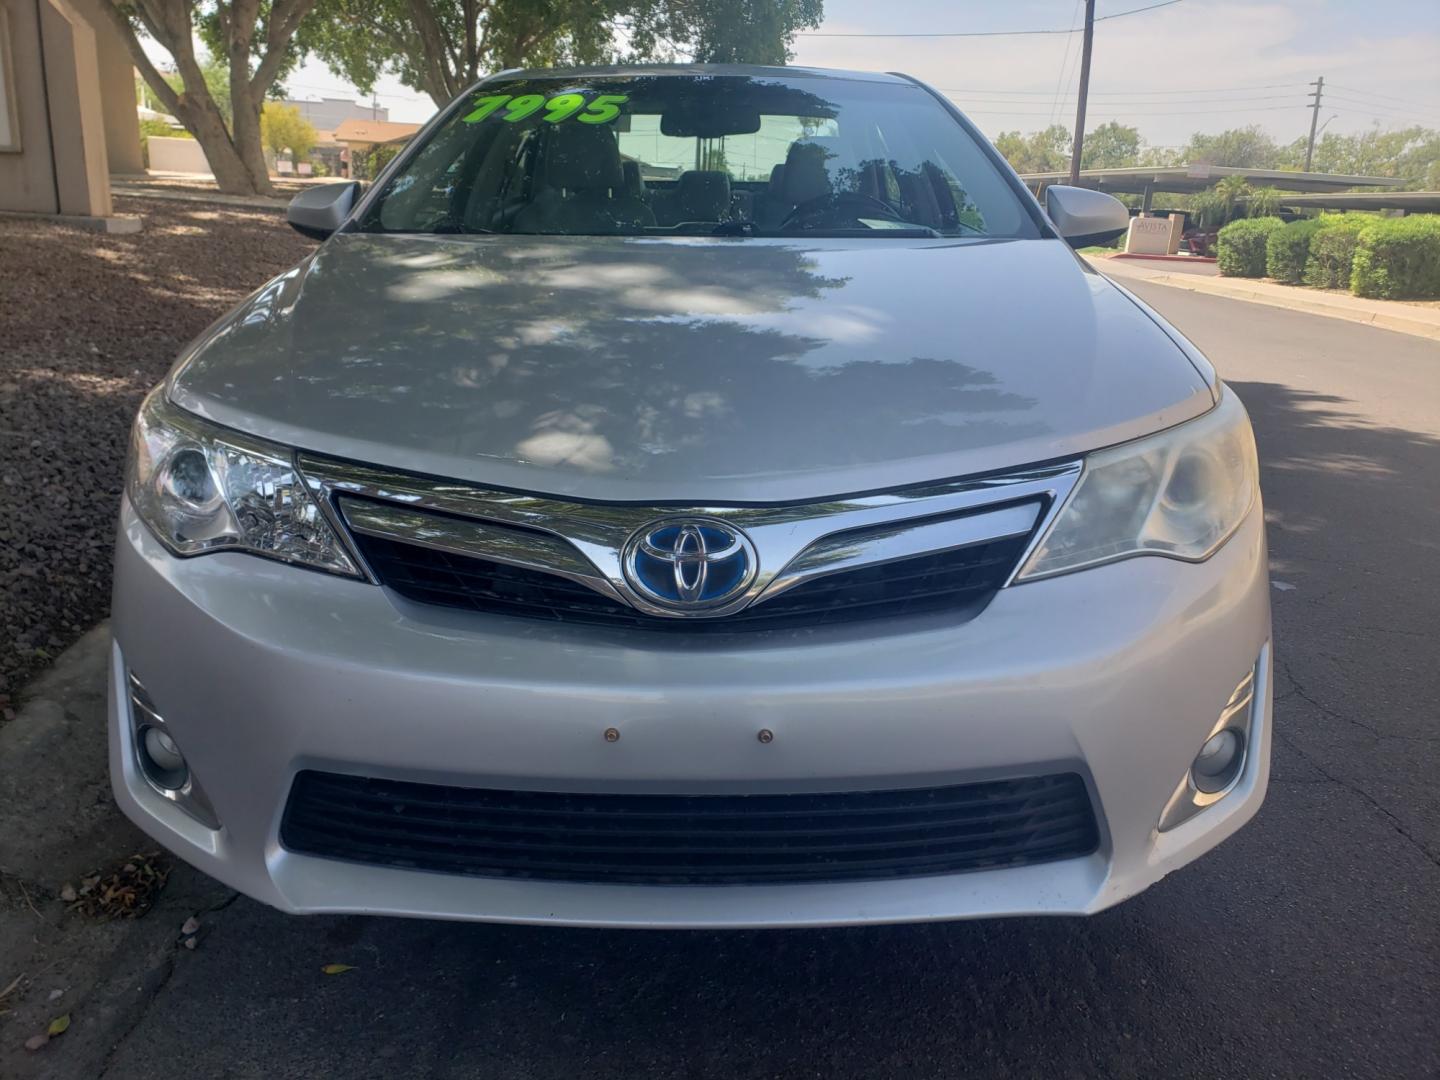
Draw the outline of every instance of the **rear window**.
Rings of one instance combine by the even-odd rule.
[[[387,183],[358,226],[365,231],[574,235],[904,235],[1026,237],[1038,235],[1034,222],[983,148],[928,92],[911,85],[836,79],[687,75],[517,78],[488,82],[465,97]]]

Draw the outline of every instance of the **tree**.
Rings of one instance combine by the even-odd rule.
[[[277,156],[288,150],[297,162],[306,158],[318,139],[317,132],[311,123],[302,116],[299,108],[272,101],[264,104],[261,116],[261,139],[264,147]]]
[[[317,0],[101,0],[100,7],[125,40],[133,62],[167,113],[174,115],[201,144],[221,191],[246,194],[272,192],[260,136],[260,114],[263,101],[276,80],[295,60],[294,35]],[[208,85],[196,47],[197,32],[227,72],[232,112],[230,121]],[[179,91],[168,82],[140,43],[143,33],[169,53],[180,81]]]
[[[1248,217],[1261,217],[1278,216],[1284,204],[1284,196],[1280,190],[1272,186],[1265,186],[1251,190],[1248,194],[1246,206]]]
[[[1185,163],[1201,163],[1225,167],[1258,168],[1274,168],[1284,164],[1284,154],[1273,138],[1256,125],[1228,130],[1212,135],[1195,133],[1180,154]]]
[[[1137,128],[1111,121],[1101,125],[1086,135],[1082,151],[1082,168],[1124,168],[1140,164],[1141,137]]]
[[[1402,179],[1406,188],[1433,191],[1440,182],[1440,132],[1417,125],[1404,129],[1382,132],[1378,127],[1350,135],[1327,133],[1317,143],[1312,167],[1317,171],[1356,175],[1391,177]],[[1301,138],[1291,147],[1292,154],[1303,160],[1306,139]]]
[[[994,145],[1019,173],[1034,173],[1055,172],[1068,169],[1071,151],[1071,137],[1069,129],[1062,125],[1057,124],[1023,137],[1019,131],[1003,132],[994,140]]]
[[[442,107],[487,72],[510,67],[607,62],[621,59],[615,41],[622,28],[631,43],[626,59],[649,59],[687,52],[698,61],[784,63],[795,31],[820,22],[823,0],[320,0],[320,7],[302,31],[301,43],[364,92],[370,92],[381,75],[389,72]]]
[[[1159,167],[1170,167],[1186,163],[1183,159],[1183,154],[1181,148],[1158,146],[1144,146],[1140,152],[1137,164],[1141,166]]]
[[[527,64],[584,63],[608,60],[613,22],[618,5],[612,0],[326,0],[321,0],[317,16],[304,29],[302,43],[363,92],[371,91],[381,74],[393,74],[408,87],[429,95],[437,106],[443,106],[487,72]]]
[[[695,63],[741,63],[783,65],[793,57],[790,46],[797,31],[818,26],[823,18],[823,0],[644,0],[630,13],[629,30],[630,45],[638,58],[667,57],[678,52],[688,52]]]
[[[228,128],[233,122],[233,113],[228,65],[208,52],[198,62],[206,89],[214,100],[222,115]],[[183,81],[177,73],[165,74],[165,80],[177,94],[183,93],[184,89]]]

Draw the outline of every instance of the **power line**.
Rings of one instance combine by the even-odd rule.
[[[361,96],[357,88],[351,87],[321,86],[297,83],[286,80],[281,83],[287,89],[299,89],[328,94],[339,94],[348,93],[355,97]],[[379,92],[377,96],[384,98],[406,100],[430,100],[424,96]]]
[[[1050,123],[1053,124],[1061,103],[1067,71],[1069,67],[1073,41],[1073,34],[1083,0],[1076,0],[1072,9],[1071,26],[1072,34],[1066,37],[1064,51],[1057,80],[1052,99]]]
[[[1336,89],[1349,93],[1359,94],[1364,96],[1384,99],[1406,105],[1412,104],[1413,99],[1396,97],[1391,95],[1386,95],[1368,91],[1358,90],[1354,88],[1347,87],[1331,83],[1332,88]]]
[[[797,35],[804,37],[842,38],[979,38],[1009,36],[1054,35],[1072,35],[1080,31],[1074,26],[1067,28],[1053,28],[998,31],[885,33],[867,32],[803,32]],[[1183,0],[1162,0],[1162,2],[1094,18],[1094,23],[1150,11],[1179,3]]]
[[[1093,110],[1095,114],[1111,118],[1180,116],[1191,115],[1209,115],[1279,111],[1292,112],[1304,106],[1297,105],[1293,106],[1264,106],[1251,108],[1156,111],[1138,111],[1121,107],[1109,107]],[[1048,116],[1044,109],[1034,111],[1018,109],[978,109],[962,108],[966,114],[1020,116]]]
[[[1090,96],[1094,97],[1105,96],[1109,97],[1138,95],[1166,95],[1206,93],[1241,93],[1255,90],[1274,89],[1298,89],[1308,84],[1296,82],[1283,84],[1265,84],[1237,87],[1216,87],[1181,89],[1136,89],[1105,91],[1091,91]],[[1050,97],[1050,91],[1038,91],[968,88],[956,88],[938,87],[942,92],[1000,94],[1019,96],[1031,96]]]
[[[1351,112],[1368,110],[1378,116],[1395,119],[1404,119],[1409,118],[1427,123],[1435,123],[1432,116],[1394,106],[1382,105],[1338,94],[1328,94],[1327,100],[1343,101],[1358,108],[1352,108]]]
[[[1162,2],[1101,16],[1094,18],[1095,23],[1153,10],[1181,2],[1181,0],[1164,0]]]
[[[1243,98],[1195,98],[1182,101],[1156,100],[1139,100],[1103,103],[1115,107],[1123,107],[1153,105],[1209,104],[1216,103],[1243,106],[1251,102],[1270,101],[1294,101],[1294,95],[1263,95],[1263,96]],[[1030,105],[1041,104],[1032,100],[997,96],[973,98],[978,102],[984,104],[1001,104],[1008,103]],[[1076,96],[1071,93],[1066,95],[1067,99]],[[950,94],[954,91],[944,91]]]

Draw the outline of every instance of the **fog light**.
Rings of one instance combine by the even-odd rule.
[[[185,757],[169,732],[169,726],[156,707],[148,692],[132,671],[128,675],[132,756],[136,766],[151,790],[212,830],[220,828],[219,822],[212,805],[193,774]]]
[[[157,765],[166,771],[185,768],[185,761],[173,739],[160,729],[152,727],[146,730],[145,737],[146,751]]]
[[[1243,739],[1237,731],[1227,728],[1213,735],[1202,747],[1192,765],[1192,779],[1197,790],[1207,793],[1219,792],[1228,786],[1234,779],[1242,759]]]
[[[151,780],[165,789],[178,790],[184,787],[188,777],[188,766],[176,743],[166,732],[155,726],[147,726],[142,733],[142,761]]]

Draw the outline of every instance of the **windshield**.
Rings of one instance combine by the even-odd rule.
[[[457,105],[370,205],[359,226],[362,231],[576,235],[820,235],[1032,237],[1039,233],[1019,199],[976,141],[925,89],[907,84],[844,79],[669,75],[522,78],[486,82]]]

